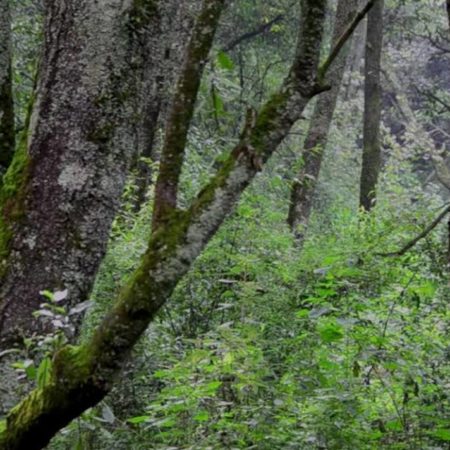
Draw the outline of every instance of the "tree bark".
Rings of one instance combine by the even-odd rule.
[[[292,186],[288,219],[288,223],[298,243],[301,244],[308,225],[312,207],[314,194],[329,133],[346,65],[347,53],[341,53],[330,69],[328,77],[331,87],[329,91],[321,94],[317,101],[303,148],[303,164]],[[337,42],[355,14],[358,2],[357,0],[339,0],[337,7],[333,36],[333,44]]]
[[[107,2],[94,2],[83,0],[72,2],[49,0],[46,4],[46,18],[43,57],[34,107],[28,134],[20,143],[5,178],[0,195],[0,349],[8,348],[14,340],[48,330],[31,315],[43,301],[39,291],[69,289],[65,305],[69,307],[87,299],[98,267],[104,254],[111,223],[118,208],[122,191],[135,150],[134,130],[136,126],[137,91],[144,61],[136,43],[139,37],[156,27],[154,22],[158,20],[154,2],[112,0]]]
[[[56,432],[88,408],[99,402],[111,388],[115,374],[120,370],[127,355],[183,276],[237,203],[241,194],[287,134],[292,126],[300,117],[309,100],[321,90],[316,81],[321,42],[326,9],[326,0],[302,0],[302,13],[296,57],[288,76],[281,87],[246,125],[239,141],[219,171],[199,194],[187,211],[174,210],[161,226],[152,234],[149,245],[139,267],[121,292],[115,305],[99,326],[90,340],[79,347],[66,346],[55,355],[51,380],[43,388],[35,390],[10,412],[5,423],[0,423],[0,449],[15,449],[26,448],[30,450],[42,448]]]
[[[383,37],[383,20],[384,0],[378,0],[373,9],[368,13],[367,33],[365,55],[365,77],[363,143],[362,167],[360,185],[360,207],[369,212],[374,205],[376,200],[376,188],[378,181],[381,164],[381,154],[380,131],[382,100],[381,75],[381,57]]]
[[[11,18],[9,4],[9,0],[0,0],[0,174],[4,173],[8,167],[14,154],[15,142],[15,134],[14,111],[12,90],[11,39]]]

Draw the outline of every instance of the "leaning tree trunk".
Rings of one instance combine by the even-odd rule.
[[[161,307],[167,300],[182,277],[188,270],[237,203],[242,193],[289,132],[292,126],[300,117],[310,99],[324,88],[319,83],[334,57],[330,56],[317,72],[327,0],[301,0],[302,12],[296,57],[288,76],[281,87],[255,115],[250,115],[238,142],[219,171],[201,191],[188,209],[183,211],[173,208],[163,219],[153,234],[140,265],[120,294],[115,305],[96,330],[91,339],[78,347],[66,346],[54,355],[51,377],[46,385],[34,391],[12,410],[5,421],[0,421],[0,449],[39,449],[46,445],[55,433],[88,408],[98,403],[110,390],[115,376],[132,348]],[[205,7],[223,0],[205,0]],[[181,154],[174,154],[175,169]],[[198,93],[189,92],[191,102]],[[177,96],[183,88],[179,83]]]
[[[304,145],[303,154],[303,164],[291,189],[291,198],[288,217],[288,223],[299,244],[302,242],[304,234],[307,228],[312,207],[314,193],[319,175],[324,152],[344,73],[346,65],[347,55],[344,53],[335,61],[329,72],[328,79],[331,85],[331,90],[320,95],[316,104]],[[357,0],[339,0],[337,7],[333,38],[336,43],[355,14],[358,2]]]
[[[360,185],[360,206],[365,210],[369,212],[374,205],[376,200],[376,190],[381,164],[381,154],[380,131],[382,100],[381,75],[381,58],[383,35],[383,20],[384,0],[378,0],[373,8],[368,15],[365,61],[365,91],[363,141],[363,148],[362,165]]]
[[[14,152],[15,142],[15,135],[14,112],[12,90],[12,76],[11,53],[11,20],[9,4],[9,0],[0,0],[0,175],[6,171],[11,161]]]

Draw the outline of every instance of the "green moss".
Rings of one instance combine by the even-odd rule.
[[[64,380],[65,385],[76,386],[88,379],[91,367],[91,363],[92,359],[88,347],[83,345],[77,346],[67,345],[56,353],[53,362],[53,380]]]
[[[290,96],[290,94],[287,89],[274,93],[261,110],[257,117],[255,126],[251,136],[251,143],[256,152],[262,155],[265,153],[264,143],[271,131],[277,128],[278,124],[280,109],[285,106]]]
[[[0,258],[3,262],[9,254],[10,243],[13,233],[12,227],[14,223],[21,220],[24,215],[24,203],[29,171],[29,161],[27,145],[27,136],[23,135],[18,148],[15,153],[12,162],[3,178],[3,182],[0,193]],[[0,274],[3,272],[4,264],[2,264],[2,269],[0,269]]]

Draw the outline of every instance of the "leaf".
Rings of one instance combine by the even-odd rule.
[[[432,435],[437,438],[444,441],[450,441],[450,429],[437,429],[437,430],[432,432]]]
[[[52,302],[54,298],[54,294],[51,291],[47,290],[43,290],[38,293]]]
[[[83,312],[89,308],[93,305],[93,302],[89,300],[88,300],[81,303],[70,309],[69,314],[70,315],[81,314],[79,313]]]
[[[50,358],[46,356],[41,362],[38,368],[37,373],[37,382],[38,388],[43,388],[48,382],[50,380],[52,367],[52,362]]]
[[[215,394],[216,392],[222,384],[222,382],[220,381],[215,381],[208,383],[206,386],[206,392],[209,394]]]
[[[59,302],[67,298],[68,294],[68,289],[66,289],[62,291],[57,291],[53,293],[53,301],[55,302]]]
[[[127,419],[127,423],[128,422],[132,424],[139,424],[147,421],[151,418],[149,417],[151,416],[145,415],[141,416],[138,416]]]
[[[194,416],[194,420],[198,422],[205,422],[209,420],[209,413],[206,411],[201,411]]]
[[[322,322],[322,323],[318,325],[318,331],[321,338],[324,342],[329,343],[337,341],[344,337],[344,331],[342,326],[337,323],[333,319],[333,321]]]
[[[226,70],[231,70],[234,68],[234,64],[228,54],[222,51],[220,51],[217,55],[217,63],[220,68]]]
[[[307,309],[303,309],[296,312],[296,317],[301,319],[306,318],[309,316],[310,312],[311,311]]]
[[[102,409],[102,417],[105,422],[111,424],[115,422],[115,416],[113,412],[109,406],[105,404]]]

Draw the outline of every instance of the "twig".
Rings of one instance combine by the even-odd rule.
[[[222,49],[223,52],[227,52],[233,49],[240,44],[245,41],[264,33],[269,32],[274,25],[283,20],[284,20],[284,16],[280,14],[270,21],[261,25],[255,29],[240,36],[236,38],[224,46]]]
[[[318,78],[320,83],[324,78],[328,70],[338,55],[342,48],[350,37],[358,25],[374,5],[377,0],[369,0],[363,9],[359,12],[358,12],[353,20],[348,26],[337,41],[335,45],[332,49],[329,55],[325,61],[320,67],[318,73]]]
[[[450,211],[450,204],[441,212],[437,218],[416,237],[410,241],[399,250],[394,252],[384,253],[379,253],[378,256],[402,256],[413,247],[422,239],[426,237],[444,218]]]

